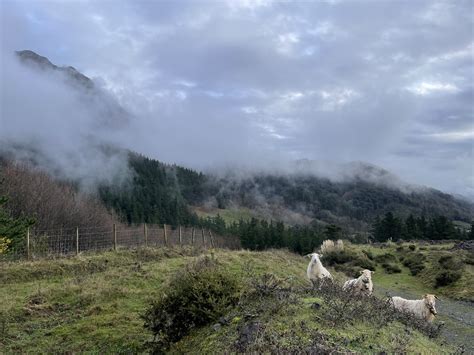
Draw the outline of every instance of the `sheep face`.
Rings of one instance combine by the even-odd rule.
[[[369,270],[365,269],[360,272],[361,275],[360,278],[364,284],[366,284],[370,283],[371,279],[371,276],[373,272]]]
[[[432,294],[427,294],[423,296],[423,297],[425,304],[425,305],[429,311],[433,316],[437,315],[436,307],[435,306],[436,296]]]
[[[317,260],[323,256],[324,255],[316,253],[313,253],[306,255],[311,258],[312,261],[316,261]]]

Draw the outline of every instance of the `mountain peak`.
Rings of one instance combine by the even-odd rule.
[[[60,67],[54,64],[47,58],[38,54],[31,50],[23,50],[15,52],[22,62],[28,65],[32,65],[39,69],[46,70],[56,71],[64,73],[74,84],[78,84],[87,88],[90,89],[94,87],[94,84],[92,80],[78,71],[72,66]]]

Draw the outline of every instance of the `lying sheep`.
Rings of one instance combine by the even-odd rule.
[[[317,253],[313,253],[306,256],[311,257],[311,261],[309,263],[307,269],[307,276],[310,281],[315,285],[315,283],[322,282],[329,280],[333,280],[332,276],[329,272],[322,264],[320,260],[321,255]]]
[[[432,322],[437,314],[435,306],[435,299],[439,299],[435,295],[431,294],[425,294],[421,300],[407,300],[403,298],[396,296],[391,298],[393,305],[397,310],[411,313],[420,318],[424,319],[429,322]]]
[[[366,269],[360,272],[361,275],[356,279],[349,280],[345,282],[343,286],[343,290],[354,292],[356,294],[360,294],[368,296],[372,294],[373,290],[373,284],[371,276],[374,272]]]

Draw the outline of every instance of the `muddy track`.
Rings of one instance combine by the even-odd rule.
[[[436,306],[438,313],[437,321],[446,322],[442,329],[441,336],[449,343],[458,346],[463,346],[466,353],[469,354],[474,354],[474,303],[468,302],[450,300],[444,297],[442,297],[437,301]],[[379,297],[387,296],[387,293],[392,296],[400,296],[409,299],[419,299],[421,295],[409,292],[405,290],[399,290],[389,289],[378,286],[375,292]]]

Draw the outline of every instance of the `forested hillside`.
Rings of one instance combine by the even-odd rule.
[[[137,154],[130,154],[129,160],[132,176],[130,183],[122,186],[101,186],[100,196],[107,206],[112,207],[127,223],[154,223],[191,224],[196,223],[197,218],[190,210],[190,206],[211,206],[216,213],[227,208],[247,208],[252,210],[257,218],[281,221],[291,225],[302,224],[302,221],[326,224],[336,224],[354,231],[367,231],[375,218],[390,212],[404,219],[411,215],[428,217],[445,216],[451,220],[459,220],[469,223],[473,215],[471,204],[433,189],[425,188],[404,192],[399,189],[369,182],[356,178],[351,181],[337,182],[315,176],[301,175],[256,175],[243,179],[222,178],[214,175],[208,175],[174,165],[167,165]]]

